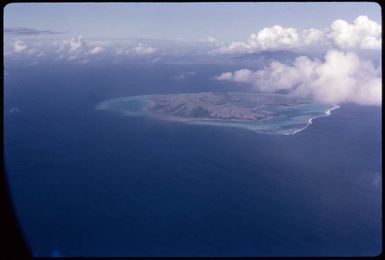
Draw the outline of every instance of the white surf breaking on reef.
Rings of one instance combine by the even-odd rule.
[[[341,107],[337,105],[335,105],[331,108],[326,110],[324,115],[322,115],[315,117],[309,119],[308,122],[303,128],[295,130],[291,133],[287,133],[286,135],[291,135],[295,134],[304,130],[312,124],[313,120],[314,119],[322,117],[325,117],[330,116],[332,111]]]

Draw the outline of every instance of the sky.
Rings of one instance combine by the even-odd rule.
[[[381,23],[381,7],[376,3],[367,2],[335,3],[269,3],[16,3],[8,4],[4,10],[4,27],[25,27],[40,30],[47,30],[63,32],[70,36],[81,35],[86,38],[95,39],[133,39],[137,38],[152,39],[173,39],[177,38],[189,41],[196,41],[210,36],[223,41],[230,41],[245,40],[250,34],[263,28],[279,24],[299,29],[312,28],[328,28],[333,20],[342,19],[351,22],[360,15],[365,15],[377,23]]]
[[[220,63],[224,56],[256,54],[263,52],[289,51],[298,56],[289,63],[285,62],[281,54],[276,56],[275,60],[267,62],[257,70],[243,65],[236,70],[223,72],[213,78],[225,83],[252,86],[256,91],[273,92],[284,90],[298,96],[311,96],[320,102],[336,104],[351,102],[364,105],[382,105],[382,80],[381,61],[382,37],[381,8],[377,3],[363,2],[340,3],[342,2],[313,3],[182,3],[83,3],[73,4],[63,3],[39,4],[19,3],[6,5],[4,12],[4,47],[5,64],[32,65],[47,63],[72,63],[89,64],[95,62],[103,64],[133,62],[189,62],[203,55],[204,59]],[[159,41],[154,39],[168,39],[174,41]],[[123,39],[133,39],[133,41],[119,41]]]

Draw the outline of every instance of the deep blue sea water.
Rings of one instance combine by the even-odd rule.
[[[306,130],[290,136],[258,134],[248,130],[224,127],[191,125],[133,117],[123,117],[112,112],[95,110],[95,105],[101,101],[119,96],[234,90],[231,86],[209,79],[220,72],[232,70],[213,65],[116,66],[104,67],[90,65],[80,66],[6,68],[4,91],[4,137],[6,170],[16,211],[26,239],[35,256],[49,256],[58,251],[65,256],[337,256],[378,255],[381,251],[381,194],[382,190],[381,139],[381,108],[347,104],[332,112],[332,116],[316,119]],[[186,80],[178,81],[171,78],[184,71],[196,71],[197,75]]]

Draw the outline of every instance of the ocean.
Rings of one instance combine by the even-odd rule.
[[[182,124],[139,117],[124,117],[113,112],[96,110],[95,106],[102,101],[123,96],[152,94],[191,93],[206,91],[234,91],[239,87],[212,80],[213,76],[224,71],[233,71],[231,67],[208,65],[115,65],[107,66],[91,65],[6,67],[4,90],[4,139],[5,167],[13,201],[24,236],[35,256],[48,256],[60,254],[64,256],[374,256],[381,252],[382,217],[381,213],[382,175],[381,150],[381,107],[342,104],[328,116],[315,119],[307,129],[292,135],[259,134],[249,130],[227,127]],[[175,80],[176,75],[193,70],[196,74],[184,80]]]

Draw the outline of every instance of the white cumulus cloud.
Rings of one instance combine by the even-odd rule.
[[[100,53],[104,51],[104,48],[100,46],[98,46],[94,47],[92,50],[88,51],[92,54],[96,54]]]
[[[343,50],[360,49],[366,49],[377,50],[381,49],[381,40],[382,34],[381,25],[371,20],[366,16],[359,16],[351,23],[340,19],[332,22],[330,28],[322,29],[309,28],[311,29],[298,30],[294,28],[277,25],[261,29],[257,32],[251,34],[247,41],[235,41],[226,46],[222,46],[215,51],[218,53],[243,53],[267,50],[277,50],[323,48],[327,49],[332,48],[338,48]]]
[[[78,36],[77,38],[70,38],[72,39],[68,41],[70,47],[70,51],[75,51],[82,48],[86,47],[87,43],[83,38],[82,36]]]
[[[382,91],[381,68],[375,68],[371,61],[360,59],[354,52],[344,52],[336,50],[329,50],[325,56],[323,61],[302,56],[297,57],[292,64],[284,64],[277,61],[272,62],[267,66],[262,69],[255,71],[244,69],[233,72],[226,72],[214,78],[218,80],[246,83],[250,84],[257,90],[267,92],[274,92],[280,90],[289,90],[291,94],[301,96],[310,96],[321,102],[328,103],[338,103],[351,102],[366,105],[381,105],[382,97]]]
[[[207,42],[210,43],[215,44],[217,41],[217,39],[211,36],[208,36],[207,38]]]
[[[14,52],[19,53],[24,51],[27,47],[28,46],[24,44],[23,41],[19,40],[17,40],[14,44]]]
[[[56,56],[57,54],[57,59],[71,61],[78,61],[83,63],[87,63],[91,61],[92,57],[98,58],[99,54],[106,52],[109,46],[109,42],[101,41],[92,41],[86,40],[81,36],[77,36],[79,37],[74,37],[69,40],[64,40],[60,43],[54,43],[55,50]]]
[[[285,28],[278,25],[269,28],[265,28],[256,33],[250,35],[248,43],[250,47],[262,50],[282,48],[290,47],[289,48],[298,46],[300,42],[300,37],[296,29],[292,28]]]
[[[196,74],[196,72],[190,71],[186,72],[182,72],[182,73],[178,75],[173,77],[173,79],[178,80],[184,80],[188,78],[188,77],[195,76]]]
[[[143,55],[147,55],[155,53],[157,50],[158,49],[148,46],[147,46],[141,42],[139,42],[138,46],[137,46],[132,50],[134,50],[136,54]]]
[[[354,20],[353,24],[349,24],[349,23],[343,20],[338,20],[334,21],[331,25],[331,35],[335,45],[343,49],[351,49],[355,48],[364,49],[381,49],[381,25],[371,20],[366,16],[359,16]]]

